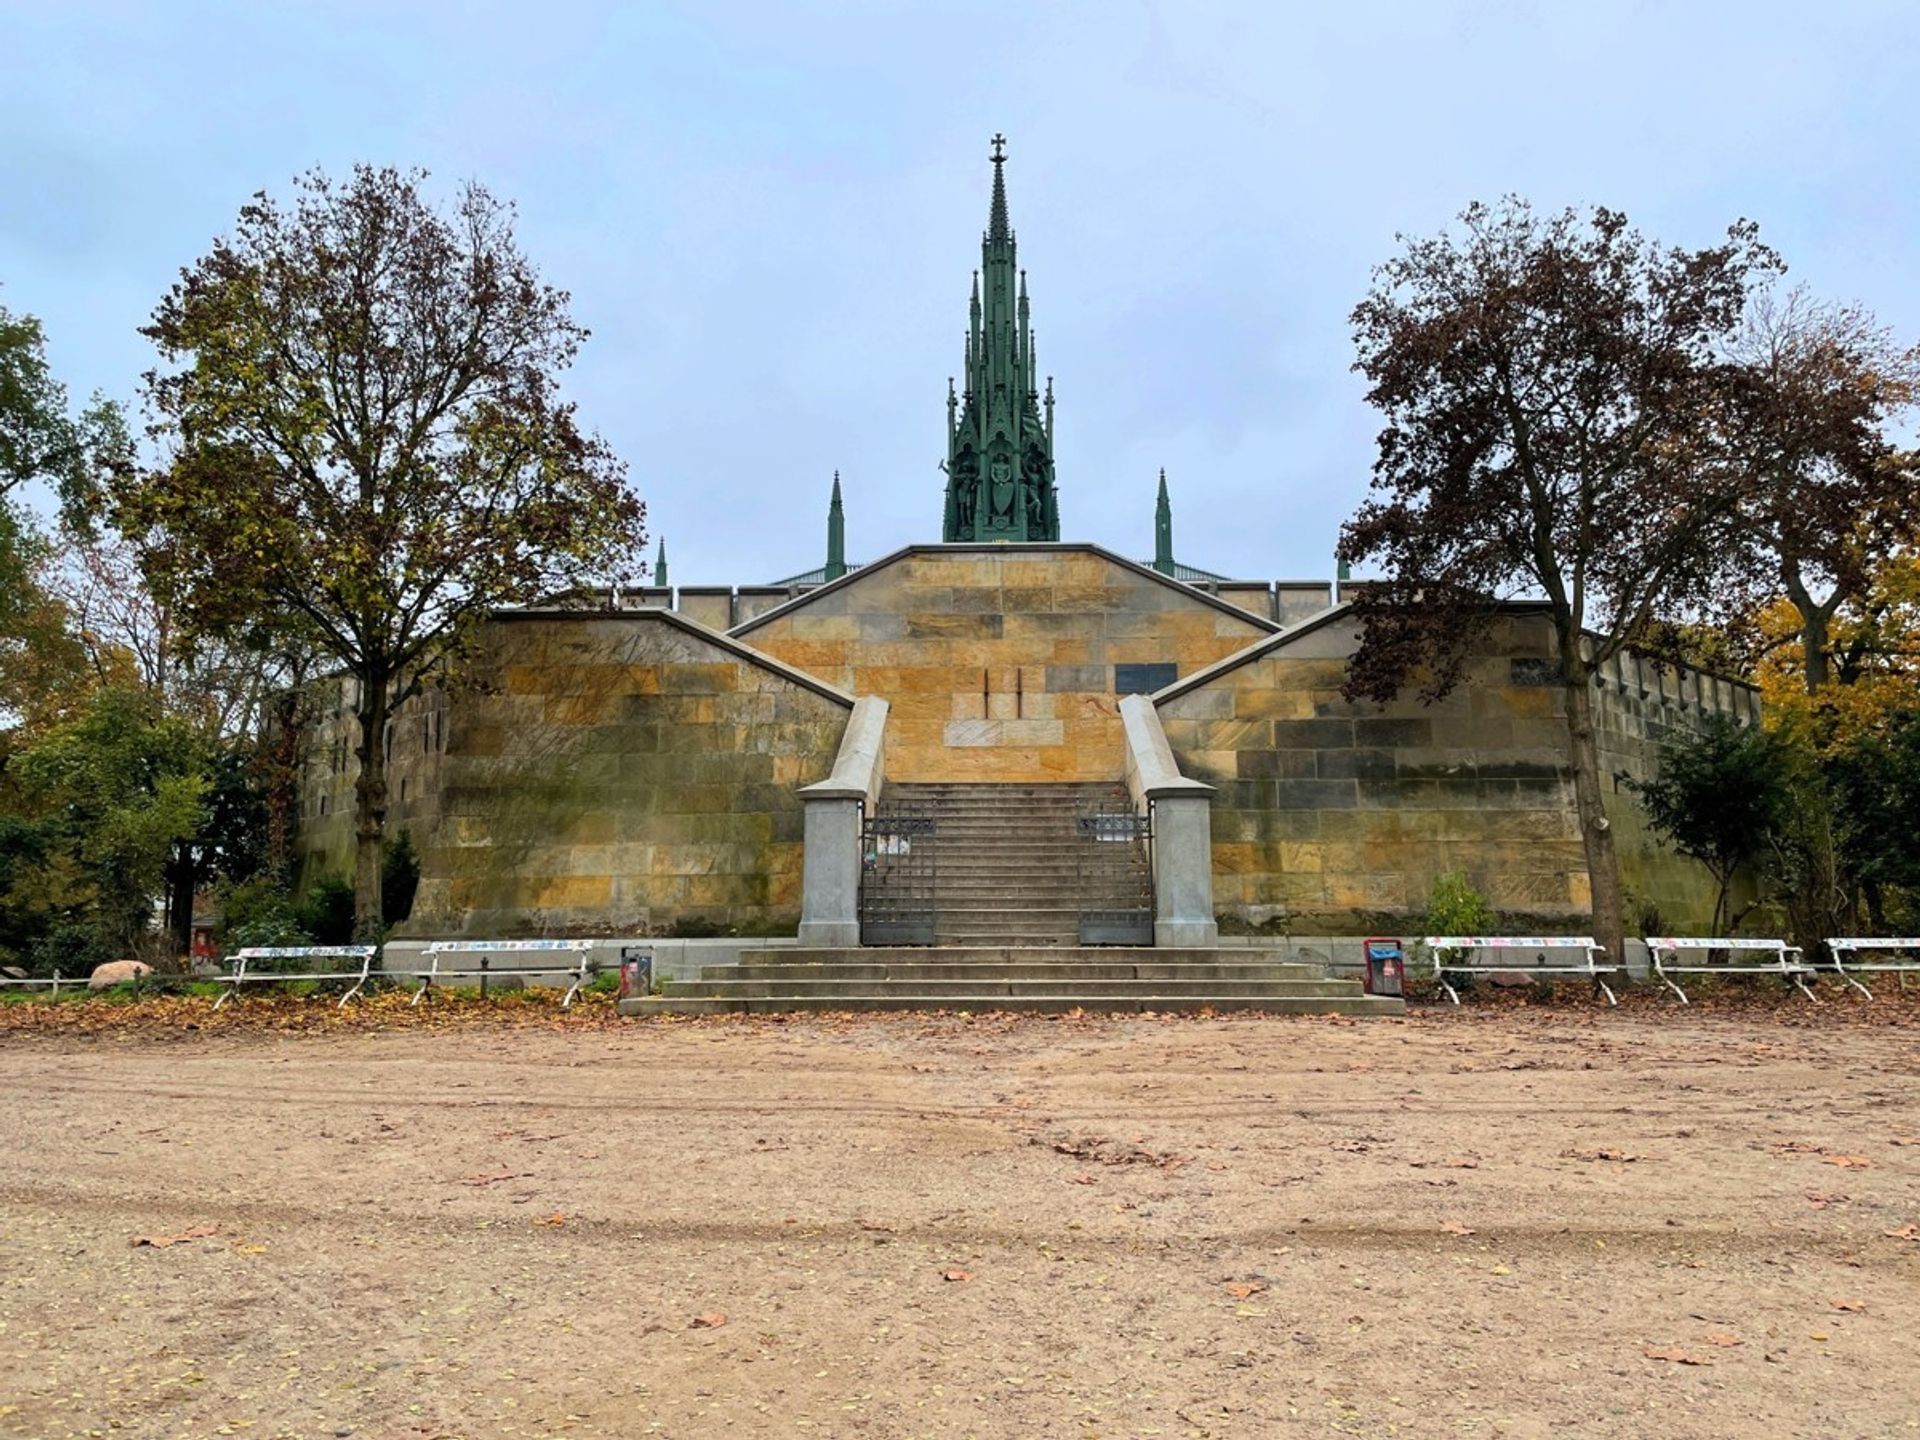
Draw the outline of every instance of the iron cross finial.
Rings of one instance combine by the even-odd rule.
[[[991,139],[993,150],[991,158],[996,164],[1003,161],[1006,142],[1004,135],[997,132]]]

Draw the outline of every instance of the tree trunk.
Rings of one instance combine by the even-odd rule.
[[[1591,887],[1594,939],[1617,961],[1624,963],[1624,930],[1623,899],[1613,835],[1605,813],[1591,680],[1585,664],[1569,663],[1566,691],[1567,715],[1577,811]]]
[[[1828,655],[1829,640],[1828,617],[1823,607],[1813,606],[1801,610],[1804,675],[1805,688],[1808,694],[1817,694],[1828,682],[1830,671]]]
[[[191,841],[176,845],[168,870],[168,922],[175,944],[176,954],[188,956],[190,969],[192,947],[192,921],[197,878],[196,855]]]
[[[356,846],[354,880],[354,934],[357,943],[377,944],[383,937],[382,892],[383,837],[388,800],[387,792],[385,731],[389,714],[390,676],[378,673],[360,679],[360,702],[357,709],[359,771],[355,784],[356,814]]]

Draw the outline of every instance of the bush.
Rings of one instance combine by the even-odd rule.
[[[221,926],[220,931],[223,946],[230,950],[248,947],[288,946],[309,943],[311,938],[303,924],[298,909],[287,893],[266,876],[226,885],[220,891]]]
[[[325,877],[315,883],[299,907],[299,917],[302,928],[312,937],[313,943],[324,945],[342,945],[352,943],[354,927],[354,897],[352,884],[341,877]]]
[[[418,886],[420,874],[419,860],[407,830],[401,829],[385,851],[382,869],[382,910],[384,923],[390,927],[409,918]]]
[[[1492,908],[1484,895],[1475,888],[1464,870],[1456,869],[1437,876],[1431,888],[1425,920],[1426,933],[1432,935],[1461,935],[1484,934],[1493,929],[1495,917]]]

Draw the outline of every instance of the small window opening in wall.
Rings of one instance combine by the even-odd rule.
[[[318,797],[318,813],[322,818],[327,814],[328,804],[328,798],[324,793]]]
[[[1116,664],[1114,668],[1114,694],[1122,696],[1133,694],[1149,694],[1173,683],[1179,677],[1177,664],[1170,662],[1158,663]]]

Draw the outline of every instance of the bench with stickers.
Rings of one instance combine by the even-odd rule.
[[[1432,962],[1435,980],[1455,1004],[1461,1003],[1459,993],[1447,978],[1448,974],[1468,975],[1506,973],[1583,976],[1589,978],[1610,1004],[1617,1004],[1616,994],[1603,977],[1608,974],[1620,975],[1623,970],[1591,936],[1438,936],[1425,938],[1423,944]]]

